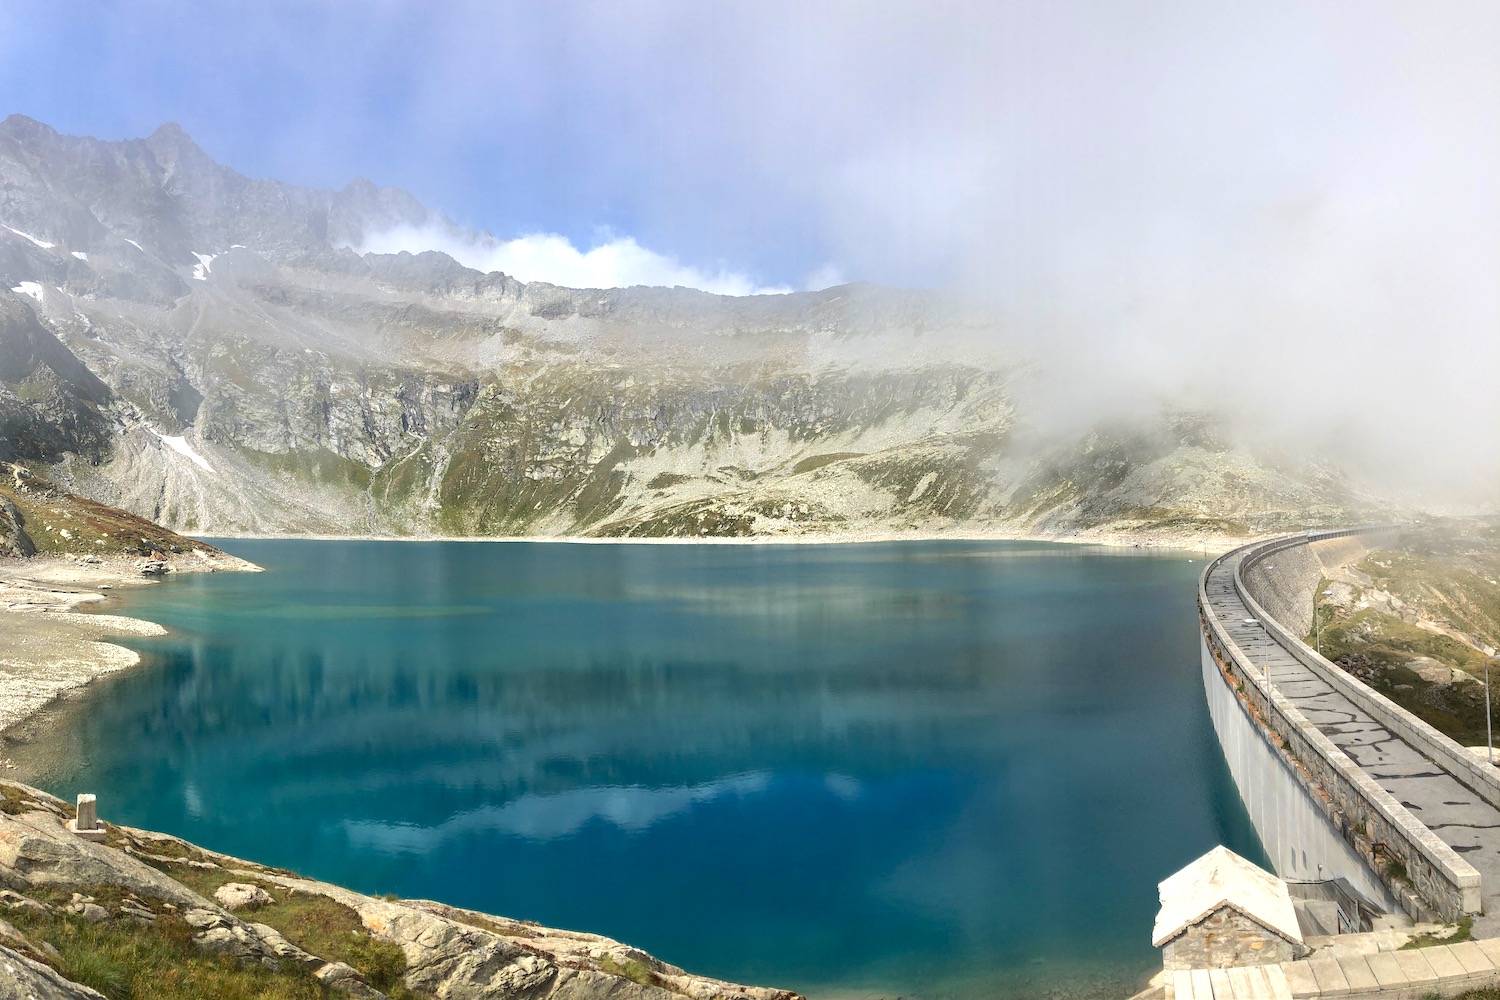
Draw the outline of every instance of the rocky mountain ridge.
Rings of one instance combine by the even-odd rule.
[[[1238,447],[1205,415],[1164,411],[1154,420],[1102,424],[1082,438],[1040,434],[1016,402],[1031,367],[996,350],[987,318],[941,293],[852,284],[815,292],[733,298],[679,288],[569,289],[469,270],[441,253],[361,255],[348,247],[392,226],[450,226],[405,193],[358,181],[335,193],[246,178],[212,160],[175,125],[126,143],[65,136],[15,115],[0,123],[0,459],[29,462],[72,490],[184,531],[409,535],[822,536],[922,533],[1013,534],[1113,532],[1222,535],[1367,518],[1382,505],[1326,464]]]

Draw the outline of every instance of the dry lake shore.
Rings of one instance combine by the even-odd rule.
[[[127,636],[161,636],[167,631],[158,624],[129,617],[95,612],[116,589],[154,585],[157,578],[143,575],[140,557],[35,556],[30,558],[0,559],[0,738],[9,737],[33,715],[57,699],[103,675],[137,665],[140,656],[111,640]],[[258,570],[257,566],[231,556],[202,557],[185,556],[172,561],[172,573]]]

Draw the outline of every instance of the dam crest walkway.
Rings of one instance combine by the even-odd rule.
[[[1209,574],[1205,585],[1210,609],[1237,645],[1283,697],[1289,699],[1311,723],[1427,827],[1480,873],[1484,916],[1475,917],[1475,936],[1500,936],[1500,811],[1407,741],[1376,720],[1318,676],[1261,625],[1235,587],[1235,572],[1244,556],[1243,549],[1222,560]]]

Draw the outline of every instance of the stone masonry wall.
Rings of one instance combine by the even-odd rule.
[[[1295,945],[1232,908],[1221,907],[1168,942],[1163,948],[1163,961],[1165,970],[1219,968],[1277,963],[1296,960],[1302,956]]]

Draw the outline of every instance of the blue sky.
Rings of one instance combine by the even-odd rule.
[[[213,156],[247,174],[335,188],[360,175],[404,188],[459,222],[504,239],[554,233],[580,250],[625,240],[704,276],[737,275],[753,286],[807,287],[839,276],[906,285],[966,283],[1016,302],[1061,300],[1077,288],[1205,293],[1224,272],[1249,270],[1250,285],[1326,263],[1304,257],[1369,243],[1372,228],[1442,245],[1471,240],[1462,217],[1494,188],[1500,9],[1496,4],[977,2],[408,2],[361,0],[235,2],[7,0],[0,4],[0,103],[66,131],[116,139],[143,135],[175,119]]]

